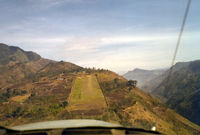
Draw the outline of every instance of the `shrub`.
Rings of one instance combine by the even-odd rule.
[[[17,107],[17,109],[12,112],[12,117],[18,117],[23,115],[24,113],[24,109],[23,111],[22,107]]]
[[[21,95],[25,95],[27,92],[28,91],[24,90],[21,92]]]
[[[65,101],[63,103],[62,101],[62,106],[65,107],[69,104],[67,103],[69,102]]]

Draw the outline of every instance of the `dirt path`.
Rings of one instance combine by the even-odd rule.
[[[97,80],[95,76],[93,75],[84,75],[80,77],[77,77],[72,88],[69,98],[69,105],[67,109],[71,112],[74,112],[84,114],[92,114],[90,115],[96,114],[100,114],[106,107],[107,109],[106,103],[104,97]]]

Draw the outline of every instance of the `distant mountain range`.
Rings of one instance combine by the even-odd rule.
[[[60,61],[60,62],[45,59],[33,52],[27,52],[17,47],[9,46],[4,44],[0,44],[0,95],[0,126],[11,126],[28,123],[40,121],[64,119],[78,119],[76,118],[98,119],[111,122],[116,122],[126,126],[129,126],[146,129],[151,129],[151,127],[156,125],[157,130],[162,133],[172,135],[183,134],[187,134],[191,135],[200,133],[200,127],[180,115],[167,107],[167,106],[149,94],[144,93],[140,89],[129,85],[128,80],[109,70],[98,70],[82,67],[69,62]],[[198,100],[198,94],[193,93],[193,97],[188,97],[187,100]],[[154,74],[162,74],[159,72],[154,72],[153,78],[158,76]],[[192,66],[195,71],[197,70]]]
[[[140,86],[143,91],[149,92],[158,97],[173,109],[177,110],[176,111],[195,123],[200,124],[200,71],[200,60],[195,60],[197,61],[183,62],[179,62],[174,65],[169,79],[168,81],[169,70],[166,71],[159,75],[155,77],[155,76],[150,79],[149,80],[149,75],[147,75],[147,81],[142,81],[145,82],[142,86]],[[132,78],[140,81],[141,80],[136,74],[136,78],[132,77]],[[145,78],[145,75],[142,77]],[[128,76],[127,73],[126,76]]]
[[[129,80],[137,80],[138,82],[138,87],[142,88],[145,84],[146,86],[146,83],[154,79],[164,73],[167,69],[162,69],[148,70],[136,68],[137,69],[135,69],[131,71],[129,71],[122,76]]]

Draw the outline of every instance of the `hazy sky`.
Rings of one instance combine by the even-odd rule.
[[[140,68],[149,69],[169,67],[175,47],[179,30],[181,25],[186,6],[187,0],[0,0],[0,42],[10,45],[18,46],[25,50],[29,50],[34,51],[41,55],[42,57],[60,61],[61,60],[68,61],[86,67],[93,67],[109,69],[119,73],[123,73],[134,68]],[[200,0],[192,0],[192,2],[181,44],[178,54],[177,61],[187,61],[196,59],[200,59]]]

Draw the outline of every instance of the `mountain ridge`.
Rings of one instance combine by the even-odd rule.
[[[35,61],[41,59],[41,56],[31,51],[25,51],[18,47],[14,46],[7,46],[6,44],[0,43],[0,64],[8,64],[8,62],[13,61],[18,62],[22,62]],[[8,57],[5,56],[7,55]]]
[[[50,63],[54,63],[55,61],[47,59],[42,58],[41,56],[34,52],[30,51],[25,51],[22,49],[18,47],[14,46],[9,46],[5,44],[1,43],[0,44],[0,74],[1,72],[0,81],[0,88],[4,88],[4,87],[8,86],[14,82],[16,82],[16,83],[26,78],[31,76],[37,72],[39,70],[45,66]]]

